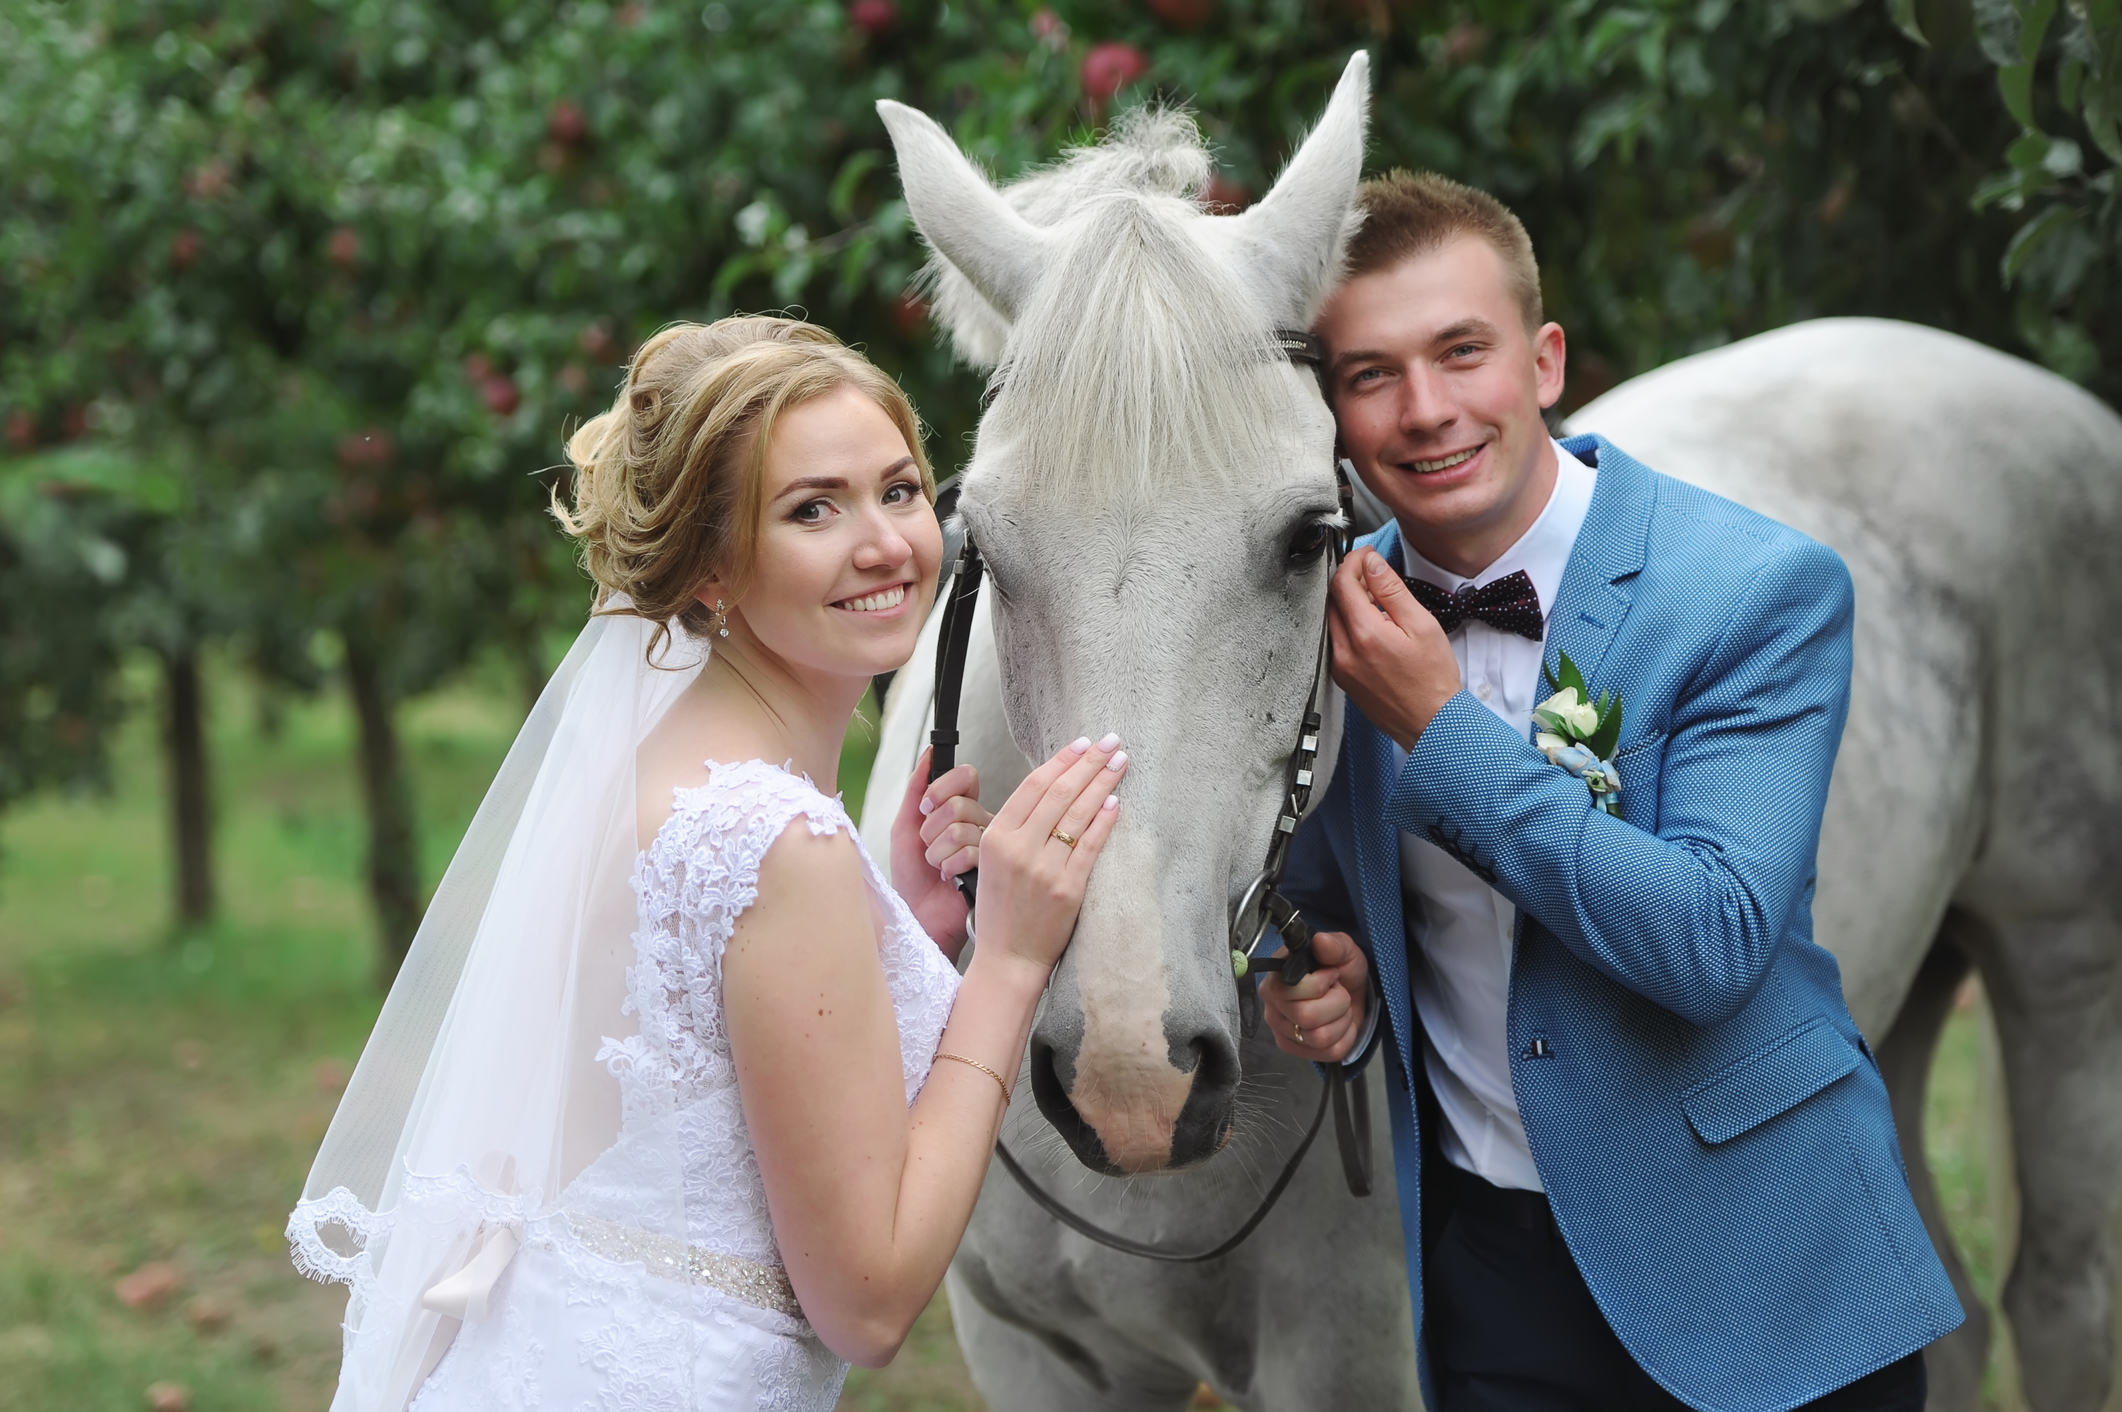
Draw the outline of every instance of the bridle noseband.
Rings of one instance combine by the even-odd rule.
[[[1279,890],[1296,830],[1311,800],[1322,722],[1319,707],[1330,672],[1330,639],[1322,619],[1317,660],[1296,743],[1289,760],[1283,802],[1262,868],[1244,892],[1230,922],[1230,948],[1243,1036],[1257,1033],[1261,1005],[1255,982],[1260,965],[1272,965],[1286,984],[1294,985],[1315,968],[1312,928]],[[998,1141],[997,1154],[1006,1169],[1036,1204],[1074,1231],[1121,1253],[1169,1263],[1197,1263],[1217,1259],[1235,1249],[1261,1224],[1291,1182],[1332,1106],[1345,1180],[1353,1196],[1369,1196],[1371,1189],[1371,1136],[1363,1076],[1349,1080],[1341,1063],[1326,1064],[1319,1104],[1302,1139],[1256,1210],[1236,1232],[1210,1250],[1177,1254],[1102,1229],[1062,1205],[1034,1182],[1006,1146]],[[947,587],[939,640],[929,778],[934,779],[954,767],[963,679],[984,562],[968,530]],[[1274,342],[1290,361],[1312,367],[1325,397],[1327,378],[1324,344],[1314,334],[1278,329]],[[1353,494],[1344,462],[1335,466],[1342,523],[1329,541],[1329,578],[1353,545]],[[970,908],[977,898],[977,869],[956,879]],[[1272,931],[1284,943],[1281,953],[1261,958],[1260,949]]]

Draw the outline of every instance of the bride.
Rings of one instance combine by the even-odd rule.
[[[599,607],[524,726],[432,903],[320,1151],[288,1233],[300,1269],[352,1286],[336,1410],[378,1412],[519,1408],[830,1409],[849,1363],[886,1363],[938,1286],[977,1198],[1039,996],[1072,928],[1091,866],[1113,826],[1127,758],[1115,737],[1076,740],[1033,773],[990,821],[969,766],[910,785],[891,838],[893,891],[833,794],[841,740],[870,677],[907,661],[936,588],[942,543],[915,414],[894,382],[819,328],[783,318],[738,318],[667,329],[639,350],[617,403],[571,438],[575,497],[558,518],[583,544]],[[954,966],[969,920],[953,878],[978,864],[977,946],[962,979]]]

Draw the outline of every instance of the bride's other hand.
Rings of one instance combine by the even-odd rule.
[[[1129,763],[1116,735],[1095,742],[1079,739],[1027,776],[986,829],[980,841],[981,879],[977,905],[980,952],[1033,968],[1042,984],[1071,937],[1092,866],[1116,822],[1118,799],[1115,791]]]
[[[894,885],[934,942],[954,963],[965,939],[968,908],[954,879],[979,865],[980,836],[992,817],[979,803],[977,769],[969,764],[957,766],[932,783],[929,779],[931,753],[925,750],[910,779],[891,831],[891,869]]]

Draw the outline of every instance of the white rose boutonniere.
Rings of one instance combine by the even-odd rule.
[[[1623,707],[1620,698],[1604,693],[1594,702],[1580,671],[1565,653],[1560,655],[1559,672],[1548,672],[1543,665],[1543,676],[1553,695],[1534,708],[1533,717],[1539,730],[1533,743],[1552,763],[1585,780],[1597,807],[1611,815],[1620,816],[1621,777],[1611,758],[1620,734]]]

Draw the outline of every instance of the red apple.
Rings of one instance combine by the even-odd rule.
[[[350,472],[389,466],[394,456],[394,443],[388,432],[376,427],[343,435],[337,443],[337,458],[342,468]]]
[[[178,269],[187,269],[194,263],[201,249],[201,237],[197,230],[186,228],[178,232],[172,239],[170,249],[171,262]]]
[[[1213,10],[1212,0],[1150,0],[1150,9],[1166,24],[1179,29],[1192,29],[1203,25],[1211,17]]]
[[[334,230],[329,240],[328,253],[332,262],[343,268],[350,268],[359,260],[362,250],[362,244],[359,234],[349,227],[342,226]]]
[[[847,10],[849,21],[871,38],[877,38],[893,28],[898,20],[898,11],[894,0],[851,0]]]
[[[199,199],[214,199],[226,193],[232,184],[228,168],[218,157],[203,164],[186,178],[184,185],[188,194]]]
[[[1252,198],[1246,187],[1227,178],[1219,171],[1212,176],[1203,193],[1204,203],[1213,214],[1235,214],[1249,205]]]
[[[520,404],[520,393],[515,383],[508,376],[496,374],[482,381],[480,385],[481,396],[488,409],[496,415],[504,417],[513,413]]]
[[[586,134],[586,119],[580,107],[570,99],[562,99],[552,105],[548,115],[547,132],[554,141],[565,146],[571,146],[581,141]]]
[[[1448,30],[1443,39],[1443,56],[1447,64],[1456,66],[1478,58],[1488,39],[1488,34],[1484,27],[1471,21],[1461,21]]]
[[[1100,103],[1110,99],[1124,87],[1143,76],[1149,66],[1147,57],[1134,46],[1117,42],[1107,42],[1093,46],[1082,61],[1080,76],[1085,93],[1093,102]]]

